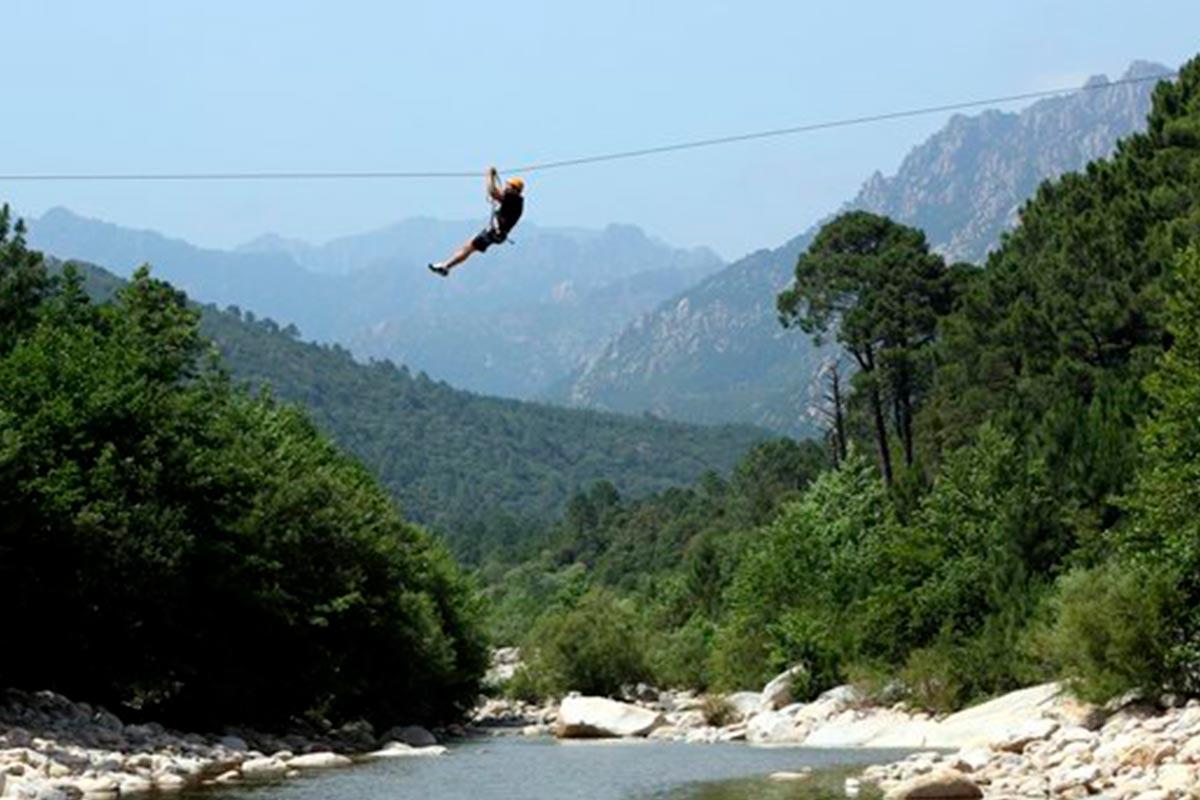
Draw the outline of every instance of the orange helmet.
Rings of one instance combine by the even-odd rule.
[[[524,180],[519,177],[513,177],[515,178],[508,179],[506,183],[507,187],[514,189],[521,193],[524,190],[525,184]]]

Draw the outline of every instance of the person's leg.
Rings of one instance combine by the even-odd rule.
[[[476,239],[472,239],[459,248],[450,258],[443,262],[429,264],[430,269],[444,276],[449,274],[450,270],[468,259],[472,254],[478,250],[475,243]]]
[[[473,240],[467,242],[454,253],[451,258],[440,265],[444,270],[448,271],[459,265],[465,261],[476,251]]]

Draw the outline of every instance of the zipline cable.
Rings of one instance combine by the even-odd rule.
[[[1178,73],[1172,73],[1126,78],[1078,87],[1041,90],[997,97],[925,107],[795,126],[566,159],[531,163],[500,170],[505,173],[529,173],[613,161],[638,158],[674,152],[895,120],[1057,96],[1066,96],[1176,78]],[[372,171],[246,172],[100,173],[0,174],[0,181],[18,182],[87,181],[248,181],[333,180],[446,179],[478,178],[479,170],[465,171]]]

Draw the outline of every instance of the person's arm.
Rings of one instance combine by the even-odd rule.
[[[486,188],[487,194],[493,201],[500,202],[502,199],[502,194],[499,183],[498,172],[494,166],[490,166],[486,174]]]

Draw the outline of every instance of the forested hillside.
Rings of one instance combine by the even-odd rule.
[[[812,403],[818,393],[814,380],[823,358],[803,334],[787,334],[778,326],[772,297],[788,283],[796,256],[816,234],[815,227],[780,248],[751,254],[683,293],[663,302],[654,312],[630,324],[581,370],[556,386],[550,398],[570,405],[636,413],[647,410],[667,418],[709,422],[740,421],[766,426],[778,432],[801,436],[813,433]],[[991,111],[975,116],[955,116],[945,128],[911,151],[893,177],[873,176],[847,206],[881,213],[924,230],[934,248],[951,258],[978,261],[999,242],[999,234],[1013,226],[1020,203],[1033,194],[1039,183],[1111,153],[1117,139],[1143,126],[1152,85],[1149,81],[1040,101],[1017,113]],[[1166,67],[1138,62],[1123,77],[1133,78],[1170,72]]]
[[[150,231],[135,230],[83,217],[57,207],[30,223],[30,243],[57,257],[96,263],[126,278],[139,264],[152,263],[159,274],[199,302],[240,308],[296,326],[307,340],[340,344],[360,358],[389,359],[469,390],[528,399],[578,366],[626,323],[721,267],[721,261],[709,250],[673,248],[632,226],[612,225],[600,230],[539,227],[533,219],[524,219],[512,245],[495,249],[447,282],[432,278],[424,264],[447,255],[478,230],[485,220],[458,223],[417,218],[316,246],[265,236],[235,250],[203,248]]]
[[[0,480],[0,591],[17,657],[0,659],[0,686],[71,693],[130,715],[211,729],[237,724],[281,726],[303,719],[316,730],[365,717],[376,725],[457,719],[475,697],[487,658],[476,597],[442,545],[403,519],[376,478],[319,432],[302,410],[234,387],[208,355],[197,312],[176,289],[140,270],[103,305],[90,302],[80,275],[70,268],[51,274],[5,206],[0,211]]]
[[[705,427],[525,403],[471,394],[386,362],[358,363],[345,348],[301,342],[296,331],[248,313],[203,306],[200,331],[215,342],[234,379],[270,389],[277,398],[302,405],[321,428],[369,467],[398,501],[407,517],[445,532],[461,555],[472,555],[482,541],[515,542],[561,512],[572,493],[599,480],[611,480],[624,495],[635,497],[692,481],[708,470],[726,473],[754,442],[766,436],[765,431],[747,426]],[[122,281],[96,267],[83,267],[90,288],[104,298],[116,291]]]
[[[554,538],[526,563],[491,567],[500,631],[523,635],[531,665],[511,687],[519,695],[551,692],[584,679],[609,687],[634,679],[747,689],[794,663],[805,665],[798,684],[806,697],[848,680],[879,698],[942,710],[1050,677],[1071,679],[1086,698],[1106,699],[1129,689],[1197,693],[1200,593],[1196,587],[1200,482],[1196,460],[1200,397],[1200,57],[1183,67],[1179,80],[1157,85],[1145,133],[1124,138],[1113,156],[1044,184],[1022,209],[1019,223],[980,268],[947,262],[919,229],[867,211],[847,211],[826,223],[793,263],[791,282],[772,302],[796,335],[823,333],[859,371],[842,382],[826,426],[831,468],[787,444],[754,451],[726,484],[708,479],[687,490],[629,505],[602,485],[574,499]],[[736,476],[756,473],[776,476],[746,483]]]

